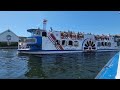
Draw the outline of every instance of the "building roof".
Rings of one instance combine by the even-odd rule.
[[[14,35],[18,37],[16,34],[9,29],[1,33],[0,34],[1,35],[7,32],[10,32],[14,34]]]

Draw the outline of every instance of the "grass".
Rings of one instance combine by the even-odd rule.
[[[0,47],[5,47],[14,46],[18,46],[18,42],[11,42],[9,46],[7,43],[8,42],[0,42]]]

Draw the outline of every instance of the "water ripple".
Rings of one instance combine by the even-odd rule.
[[[93,79],[112,56],[116,54],[118,52],[108,52],[90,53],[83,53],[67,54],[63,54],[45,55],[39,55],[35,56],[31,55],[24,55],[26,54],[21,55],[17,54],[17,50],[15,49],[0,49],[0,79],[45,79],[43,78],[48,79]]]

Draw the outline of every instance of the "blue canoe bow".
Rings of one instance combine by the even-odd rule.
[[[111,57],[113,58],[108,61],[108,62],[98,74],[95,78],[96,79],[120,79],[120,52],[118,53],[113,57]]]

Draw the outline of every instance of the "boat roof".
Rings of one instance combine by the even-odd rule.
[[[42,29],[37,28],[39,29],[28,29],[27,32],[31,32],[29,33],[36,32],[37,30],[42,31],[47,31]]]

